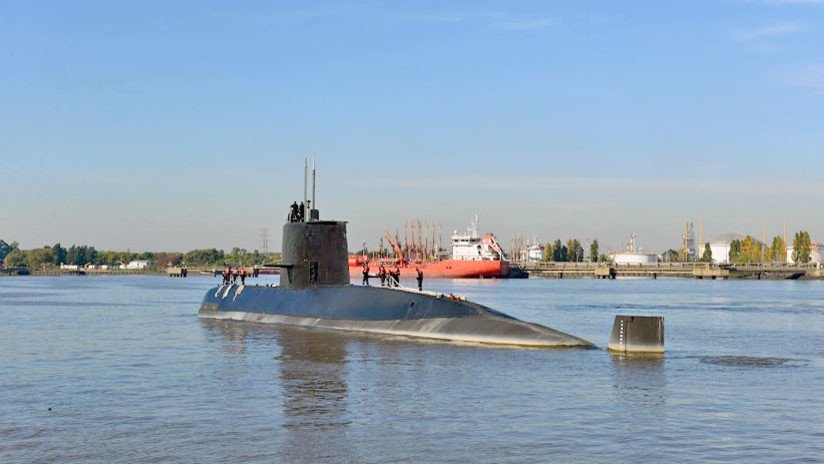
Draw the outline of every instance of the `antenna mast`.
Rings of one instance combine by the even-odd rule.
[[[308,159],[305,157],[304,176],[303,202],[304,208],[304,217],[301,219],[306,223],[306,217],[309,212],[307,209],[308,205],[307,185],[308,181]]]
[[[311,209],[317,210],[316,197],[316,155],[313,155],[312,174],[312,194]]]

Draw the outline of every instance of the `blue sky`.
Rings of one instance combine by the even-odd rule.
[[[512,236],[599,238],[604,248],[618,248],[631,232],[648,251],[676,247],[685,221],[703,218],[705,237],[728,232],[780,234],[786,215],[791,229],[807,228],[815,240],[824,241],[824,0],[721,0],[678,2],[220,2],[0,1],[0,157],[7,200],[0,212],[0,237],[30,247],[57,242],[93,244],[99,248],[143,250],[258,247],[260,227],[272,228],[271,242],[278,243],[286,206],[301,195],[303,156],[317,152],[320,166],[318,200],[323,216],[350,220],[350,249],[365,240],[373,244],[384,227],[393,229],[412,216],[442,223],[445,230],[461,229],[476,212],[485,231],[494,231],[507,245]]]

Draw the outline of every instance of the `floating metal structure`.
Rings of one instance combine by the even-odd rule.
[[[280,264],[280,285],[275,287],[262,286],[224,285],[210,289],[204,297],[198,315],[205,318],[291,325],[325,329],[394,335],[463,342],[534,347],[593,347],[589,341],[540,325],[523,321],[457,296],[403,288],[356,286],[350,284],[346,222],[320,220],[313,185],[311,209],[302,222],[287,222],[283,227],[282,260]],[[305,185],[303,201],[308,202]],[[313,162],[312,180],[314,185],[315,171]]]
[[[615,318],[608,348],[609,351],[621,353],[637,353],[664,354],[664,318],[660,316],[640,316],[618,315]]]

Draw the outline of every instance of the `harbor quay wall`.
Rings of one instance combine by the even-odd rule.
[[[683,262],[644,264],[621,264],[584,262],[578,263],[558,262],[517,263],[512,265],[528,273],[530,277],[561,278],[589,278],[612,279],[622,277],[669,278],[724,279],[780,280],[785,279],[824,279],[824,272],[813,265],[797,265],[781,263],[750,263],[723,265],[716,265],[700,262]]]

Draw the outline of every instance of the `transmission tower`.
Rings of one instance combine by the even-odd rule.
[[[262,228],[260,229],[261,239],[261,253],[265,254],[269,252],[268,237],[269,239],[269,229],[267,228]]]

